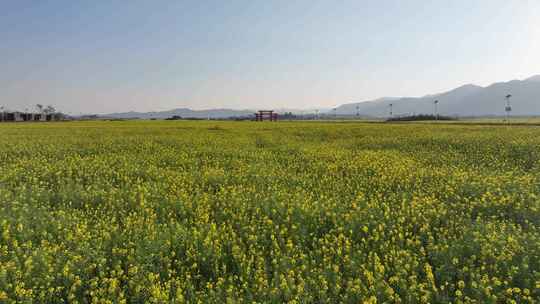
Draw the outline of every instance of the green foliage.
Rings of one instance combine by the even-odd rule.
[[[0,302],[15,303],[331,303],[536,303],[540,297],[540,129],[524,126],[487,126],[436,124],[289,123],[157,121],[119,122],[76,122],[56,124],[0,124]]]
[[[438,120],[445,121],[457,120],[458,119],[452,117],[439,115],[421,114],[416,115],[404,116],[399,116],[387,119],[387,121],[434,121]]]

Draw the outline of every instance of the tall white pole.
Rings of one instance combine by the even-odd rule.
[[[509,116],[511,111],[510,98],[513,96],[509,94],[505,97],[506,99],[506,108],[505,106],[506,121],[508,124],[509,120]]]
[[[506,122],[508,122],[509,116],[509,99],[510,98],[506,97],[506,106],[505,110],[506,118]]]

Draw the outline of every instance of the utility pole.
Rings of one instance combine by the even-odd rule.
[[[506,121],[508,124],[509,120],[510,113],[512,110],[510,103],[510,99],[512,96],[513,95],[509,94],[505,96],[506,102],[505,112],[506,114]]]
[[[435,100],[434,103],[434,113],[437,121],[439,119],[438,108],[438,106],[439,100]]]
[[[389,114],[391,120],[393,117],[393,105],[391,102],[389,105]]]
[[[356,112],[357,120],[359,118],[360,114],[359,109],[359,105],[356,105]]]

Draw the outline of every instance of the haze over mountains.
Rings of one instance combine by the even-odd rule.
[[[104,118],[125,119],[166,119],[175,116],[179,116],[183,118],[213,119],[228,118],[253,116],[256,111],[255,109],[246,109],[242,110],[228,109],[218,109],[196,110],[185,108],[180,108],[166,111],[146,112],[134,112],[134,111],[118,113],[104,114],[99,116]],[[291,112],[297,114],[307,114],[314,113],[315,109],[272,109],[275,111],[280,113]],[[321,112],[329,110],[325,108],[320,110]]]
[[[179,116],[183,118],[218,119],[220,118],[237,117],[252,115],[254,111],[246,110],[222,109],[196,110],[193,110],[185,108],[172,109],[174,110],[151,112],[132,112],[115,113],[100,115],[100,117],[122,119],[131,119],[135,118],[144,119],[166,119],[175,116]]]
[[[336,108],[336,114],[341,115],[355,115],[358,111],[361,116],[384,117],[389,116],[389,105],[393,103],[393,113],[397,115],[430,114],[434,113],[434,101],[438,100],[438,111],[440,115],[457,116],[500,116],[505,114],[504,110],[506,103],[505,96],[511,94],[512,115],[521,116],[535,116],[540,115],[540,74],[523,80],[514,80],[507,82],[495,83],[487,87],[483,87],[471,84],[464,85],[447,92],[419,97],[385,98],[369,101],[345,104]]]
[[[512,115],[521,116],[540,116],[540,74],[523,80],[514,80],[507,82],[495,83],[487,87],[483,87],[471,84],[467,84],[443,93],[428,95],[421,97],[385,97],[369,101],[344,104],[336,108],[335,113],[339,115],[354,115],[358,112],[360,116],[379,117],[387,117],[389,113],[389,105],[393,104],[393,115],[434,114],[434,101],[438,100],[438,113],[442,115],[463,117],[472,116],[501,116],[505,114],[505,96],[511,93]],[[136,112],[114,113],[99,116],[110,118],[118,118],[125,119],[132,118],[149,119],[153,118],[160,119],[168,118],[176,115],[185,118],[219,118],[242,117],[252,115],[256,109],[237,110],[233,109],[222,109],[194,110],[183,108],[158,112]],[[292,112],[296,114],[314,113],[315,109],[300,110],[296,109],[273,109],[279,112]],[[319,109],[320,113],[327,113],[334,114],[332,110],[324,109]]]

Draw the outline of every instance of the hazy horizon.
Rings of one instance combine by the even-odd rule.
[[[65,1],[40,2],[22,1],[0,4],[0,105],[14,109],[30,108],[37,103],[55,105],[60,111],[76,113],[103,113],[137,111],[159,111],[177,108],[205,109],[216,108],[244,109],[261,108],[330,108],[341,104],[375,99],[386,96],[420,96],[447,91],[468,83],[485,86],[496,82],[527,78],[540,73],[540,18],[540,2],[489,0],[441,2],[443,1],[345,1],[338,3],[327,1],[234,1],[228,2],[164,1],[157,4],[149,1],[76,3]]]

